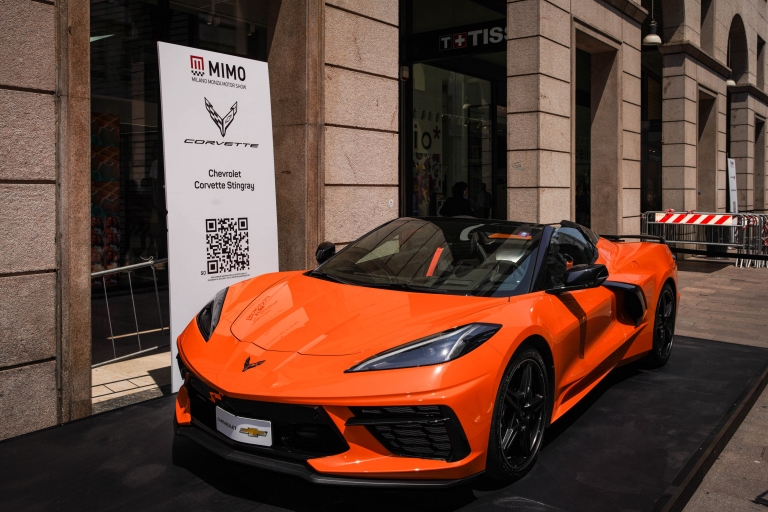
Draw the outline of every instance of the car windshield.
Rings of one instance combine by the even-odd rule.
[[[384,225],[348,246],[309,275],[348,284],[420,292],[499,297],[528,293],[542,228],[537,225],[469,218],[402,218]]]

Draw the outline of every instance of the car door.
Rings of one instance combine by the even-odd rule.
[[[558,383],[559,391],[563,392],[579,381],[587,379],[583,384],[588,385],[591,380],[602,378],[602,363],[625,343],[625,334],[615,320],[616,310],[616,294],[601,285],[595,288],[561,293],[551,295],[551,302],[558,324],[558,332],[560,368]],[[550,241],[541,283],[544,290],[561,285],[564,272],[575,265],[594,264],[598,258],[597,248],[582,227],[568,225],[555,229]]]

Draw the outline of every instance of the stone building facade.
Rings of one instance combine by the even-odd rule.
[[[132,172],[119,197],[162,183],[152,46],[159,39],[266,60],[270,64],[281,269],[311,268],[317,243],[327,240],[343,246],[379,224],[401,215],[435,215],[453,185],[466,181],[478,215],[544,223],[574,218],[603,233],[638,233],[640,212],[659,209],[727,211],[726,158],[736,159],[739,209],[766,210],[766,121],[768,108],[765,78],[768,4],[763,0],[658,0],[652,8],[663,43],[657,47],[642,46],[651,20],[651,2],[628,0],[264,0],[221,2],[214,13],[209,2],[179,1],[0,0],[0,223],[0,440],[90,414],[90,371],[92,347],[91,282],[93,206],[92,202],[95,113],[121,129],[122,172]],[[163,242],[146,244],[144,238],[164,233],[163,199],[155,197],[151,212],[120,235],[137,242],[119,258],[124,265],[150,250],[162,258]],[[133,202],[119,215],[135,215]]]

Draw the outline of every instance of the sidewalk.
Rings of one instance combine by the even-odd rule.
[[[722,268],[718,264],[681,262],[679,282],[682,295],[675,334],[768,348],[768,269],[736,268],[732,265]],[[762,394],[707,475],[685,508],[685,512],[744,511],[766,511],[768,507],[768,388]]]
[[[164,395],[170,394],[171,373],[170,368],[171,358],[168,347],[160,351],[141,357],[117,362],[92,369],[92,398],[93,414],[113,409]]]

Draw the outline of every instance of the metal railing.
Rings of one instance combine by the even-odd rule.
[[[734,214],[699,212],[678,212],[668,210],[664,212],[645,212],[641,220],[641,233],[662,236],[668,244],[705,246],[706,251],[679,249],[676,251],[692,254],[702,254],[716,259],[735,258],[737,267],[768,267],[768,214]]]
[[[164,325],[157,279],[156,268],[167,265],[168,258],[156,260],[152,259],[141,263],[92,273],[90,278],[95,279],[101,278],[104,293],[110,336],[106,338],[111,341],[113,353],[113,359],[93,364],[93,368],[132,357],[142,353],[149,352],[169,345],[169,343],[162,343],[152,347],[143,348],[141,342],[141,335],[158,332],[165,334],[170,328]],[[134,322],[136,330],[133,332],[114,335],[113,324],[109,305],[108,290],[106,278],[111,275],[127,273]],[[151,268],[158,311],[159,327],[154,329],[140,330],[131,274],[137,270]],[[136,336],[138,350],[118,357],[115,343],[116,339],[128,338],[129,337]]]

